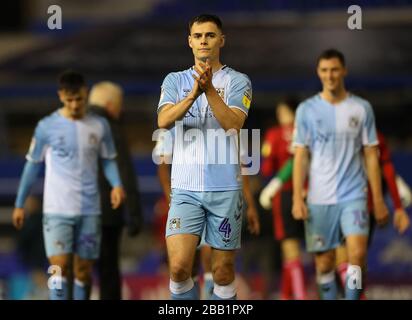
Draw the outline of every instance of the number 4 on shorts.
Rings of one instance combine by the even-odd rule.
[[[228,218],[224,218],[224,219],[220,225],[219,228],[219,232],[225,233],[224,234],[224,236],[226,239],[230,238],[231,231],[231,227]]]

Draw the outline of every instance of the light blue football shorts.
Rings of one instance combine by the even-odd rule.
[[[96,259],[99,257],[101,238],[101,215],[91,215],[67,217],[63,215],[45,214],[43,218],[43,231],[46,253],[47,257],[73,253],[84,259]]]
[[[332,205],[318,205],[308,204],[308,211],[309,217],[305,222],[305,235],[307,250],[310,252],[322,252],[333,249],[343,244],[346,236],[351,235],[363,235],[367,236],[369,232],[369,217],[366,200],[361,199]]]
[[[242,190],[197,192],[178,189],[172,189],[171,201],[166,228],[166,237],[177,234],[193,234],[203,238],[202,233],[204,230],[204,242],[214,248],[224,250],[230,250],[239,249],[241,245],[241,229],[243,209],[243,195]]]

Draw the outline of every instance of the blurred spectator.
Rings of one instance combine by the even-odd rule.
[[[101,168],[99,168],[99,182],[101,197],[102,221],[102,240],[99,267],[100,299],[109,300],[121,300],[122,287],[121,278],[119,267],[119,251],[120,243],[123,227],[127,226],[128,236],[135,236],[139,233],[142,219],[138,187],[131,157],[126,140],[121,127],[121,120],[123,96],[123,91],[119,85],[107,81],[95,84],[91,90],[89,98],[89,103],[91,111],[106,118],[110,125],[117,153],[116,161],[118,165],[121,178],[123,184],[126,192],[126,199],[125,204],[113,211],[110,201],[110,186],[104,178],[103,173]]]

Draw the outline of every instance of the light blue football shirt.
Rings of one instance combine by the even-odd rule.
[[[378,144],[373,111],[369,102],[352,94],[348,94],[347,98],[335,106],[330,104],[318,94],[301,103],[297,109],[294,139],[294,146],[306,146],[310,151],[309,186],[308,203],[315,204],[335,204],[358,199],[365,199],[367,195],[367,180],[363,162],[362,146],[373,146]]]
[[[171,180],[172,188],[194,191],[224,191],[241,189],[242,180],[240,175],[239,152],[235,136],[228,136],[224,138],[225,144],[218,143],[216,139],[206,137],[213,134],[218,129],[223,130],[214,115],[205,95],[203,93],[193,104],[186,114],[181,125],[175,125],[173,136],[174,141]],[[252,97],[252,89],[251,82],[247,76],[224,65],[220,70],[216,71],[213,75],[212,83],[223,100],[231,108],[237,108],[241,110],[247,115],[250,108]],[[196,74],[193,68],[178,72],[174,72],[167,75],[162,84],[160,100],[158,106],[158,112],[163,105],[170,104],[176,104],[185,98],[190,92],[194,84],[192,74]],[[238,160],[233,161],[234,157]],[[225,160],[221,161],[224,156]]]
[[[72,216],[77,215],[90,215],[101,214],[97,174],[98,170],[98,158],[112,159],[116,157],[116,152],[109,125],[103,117],[88,113],[80,120],[71,120],[61,115],[59,109],[50,115],[44,118],[37,124],[28,154],[26,156],[26,160],[34,162],[46,161],[46,167],[44,189],[44,213]]]

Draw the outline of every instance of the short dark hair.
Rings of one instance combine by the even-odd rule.
[[[202,23],[211,22],[215,24],[222,33],[223,31],[223,25],[221,20],[218,16],[210,14],[201,14],[191,19],[189,23],[189,34],[191,33],[191,29],[194,23]]]
[[[320,60],[326,59],[330,59],[335,58],[339,59],[343,67],[344,65],[345,67],[345,58],[343,54],[339,51],[335,49],[331,48],[332,49],[328,49],[322,52],[318,58],[317,62],[319,65]]]
[[[58,78],[58,89],[67,91],[71,93],[75,93],[79,91],[81,88],[86,86],[86,83],[83,75],[82,74],[72,70],[66,70],[60,74]]]

